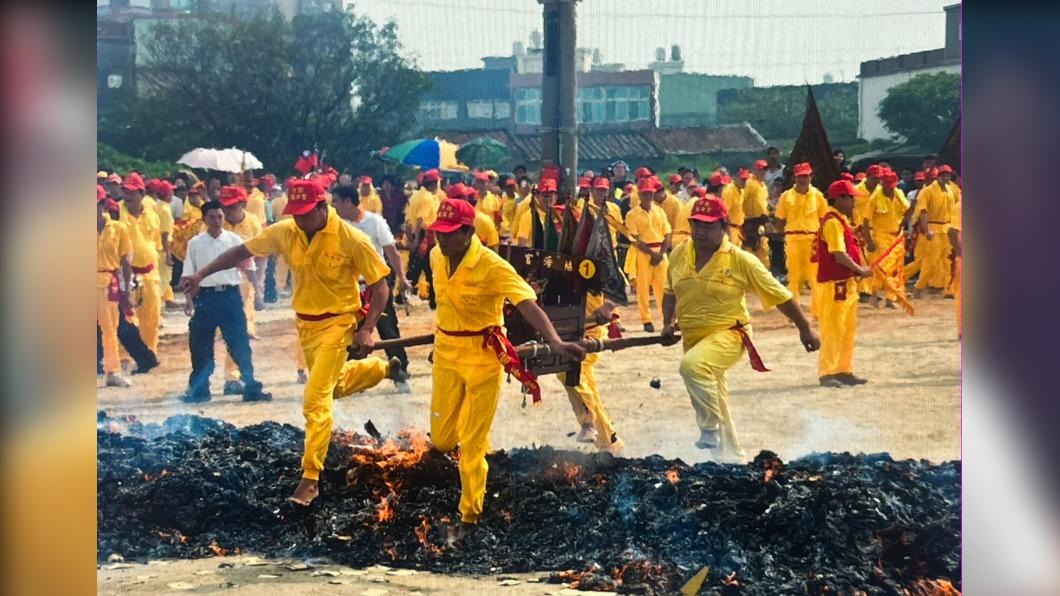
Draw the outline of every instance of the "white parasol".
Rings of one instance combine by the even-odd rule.
[[[263,164],[253,154],[247,151],[233,147],[227,149],[197,148],[190,151],[177,160],[178,163],[194,168],[235,173],[240,173],[246,170],[257,169],[263,169]]]

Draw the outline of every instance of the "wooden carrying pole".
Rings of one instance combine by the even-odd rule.
[[[606,351],[615,351],[635,347],[660,344],[664,342],[663,336],[657,335],[612,339],[590,339],[584,338],[577,341],[587,352],[592,353]],[[375,342],[372,351],[396,348],[405,348],[433,344],[435,335],[431,334]],[[521,358],[547,357],[554,354],[551,347],[543,343],[532,342],[516,346],[516,350]],[[675,339],[680,341],[680,336],[676,335]]]

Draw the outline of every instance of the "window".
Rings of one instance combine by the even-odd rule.
[[[511,104],[506,100],[496,100],[494,106],[494,118],[499,120],[502,119],[507,119],[511,117]]]
[[[650,120],[650,107],[649,102],[650,88],[646,86],[607,86],[579,88],[577,97],[579,121],[586,124],[601,123],[618,123],[636,120]]]
[[[467,108],[468,118],[483,118],[492,119],[494,116],[494,102],[491,100],[472,100],[467,102]]]
[[[515,90],[516,108],[516,124],[541,125],[541,92],[539,88],[520,88]]]
[[[420,107],[420,120],[452,120],[457,118],[458,108],[458,103],[450,101],[422,101]]]

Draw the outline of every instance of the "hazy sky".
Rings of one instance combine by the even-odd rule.
[[[643,68],[654,59],[656,47],[681,46],[686,72],[750,75],[757,85],[820,83],[825,73],[831,73],[837,81],[854,81],[860,61],[943,47],[945,24],[943,8],[957,0],[582,0],[577,4],[578,46],[600,48],[604,62],[623,62],[627,68]],[[511,54],[513,41],[528,42],[531,30],[542,30],[542,9],[536,0],[356,0],[354,10],[380,23],[394,19],[406,50],[424,70],[450,70],[482,67],[481,56]]]

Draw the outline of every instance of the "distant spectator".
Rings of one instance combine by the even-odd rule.
[[[841,149],[836,149],[833,153],[833,158],[840,172],[849,172],[849,169],[846,164],[845,159],[845,152]]]
[[[767,166],[764,177],[764,181],[767,189],[771,189],[775,180],[780,179],[782,180],[784,176],[784,167],[780,160],[780,152],[777,147],[773,146],[767,148]]]
[[[382,214],[387,223],[391,233],[397,236],[401,235],[408,199],[399,180],[391,175],[383,177],[381,185],[380,196],[383,206]]]

